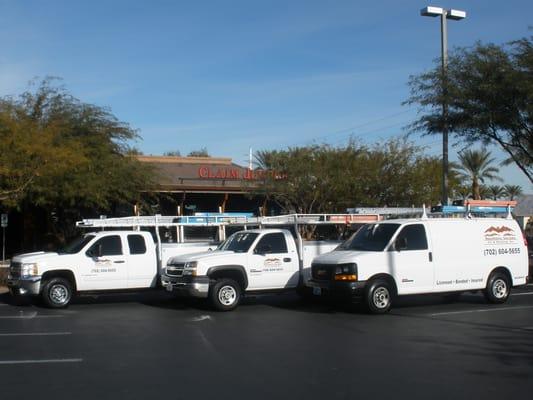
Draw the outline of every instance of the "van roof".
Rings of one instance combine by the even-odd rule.
[[[476,222],[483,221],[488,222],[501,223],[504,221],[515,221],[512,219],[501,218],[493,217],[495,218],[483,217],[477,218],[412,218],[394,219],[384,220],[377,223],[394,224],[400,224],[416,222],[423,222],[438,223],[438,221],[445,222],[456,222],[465,221]]]

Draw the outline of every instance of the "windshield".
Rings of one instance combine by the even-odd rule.
[[[218,250],[224,250],[238,252],[247,252],[252,244],[258,236],[258,233],[240,232],[234,234],[221,243],[217,249]]]
[[[86,236],[79,237],[73,241],[60,251],[61,254],[74,254],[78,253],[81,249],[95,237],[94,235],[84,235]]]
[[[349,239],[340,245],[336,250],[351,250],[374,251],[383,251],[400,225],[398,224],[366,224],[361,228]]]

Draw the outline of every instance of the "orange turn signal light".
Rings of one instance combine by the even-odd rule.
[[[335,275],[335,281],[356,281],[357,279],[357,275],[353,274],[338,274],[340,275]]]

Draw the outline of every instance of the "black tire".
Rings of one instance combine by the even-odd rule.
[[[511,283],[507,275],[503,273],[499,272],[495,272],[490,275],[488,280],[486,290],[485,288],[484,294],[488,302],[495,304],[501,304],[506,302],[510,294],[511,288]]]
[[[382,314],[386,313],[390,310],[392,303],[393,291],[390,284],[386,280],[378,279],[371,282],[367,287],[365,294],[365,301],[366,307],[369,312],[373,314]]]
[[[235,281],[231,279],[224,278],[218,280],[210,287],[209,296],[212,305],[216,310],[223,311],[230,311],[236,308],[240,302],[241,294],[241,289],[239,284]]]
[[[57,277],[59,278],[53,278],[44,282],[41,293],[41,297],[45,305],[50,308],[64,308],[68,306],[72,298],[73,292],[72,288],[72,284],[66,279]]]

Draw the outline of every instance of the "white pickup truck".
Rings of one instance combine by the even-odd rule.
[[[219,242],[214,238],[188,240],[187,228],[208,233],[214,230],[224,235],[227,224],[250,220],[246,216],[226,214],[222,215],[213,214],[209,216],[180,217],[172,216],[151,216],[95,219],[86,219],[77,223],[79,228],[102,229],[109,228],[114,230],[88,233],[72,243],[59,253],[45,252],[26,253],[14,257],[11,262],[8,278],[8,287],[14,296],[41,296],[45,304],[54,308],[66,307],[75,293],[106,291],[147,289],[158,287],[161,269],[172,256],[201,251],[216,247]],[[175,231],[178,241],[171,243],[162,243],[160,230]],[[150,232],[137,230],[141,228],[150,229],[154,232],[155,241]]]
[[[248,293],[295,289],[302,286],[303,282],[310,279],[310,269],[313,258],[323,253],[330,252],[342,242],[324,240],[304,242],[298,232],[295,239],[288,229],[251,229],[237,232],[230,236],[213,251],[178,256],[169,260],[161,278],[163,287],[180,295],[201,298],[209,298],[215,308],[222,311],[228,311],[237,307],[243,294]]]
[[[39,252],[22,254],[14,257],[11,262],[7,283],[12,295],[41,296],[46,305],[53,308],[66,307],[75,293],[101,291],[155,288],[159,277],[158,249],[150,233],[145,231],[133,231],[105,231],[89,233],[76,240],[59,253],[51,252]],[[168,258],[187,251],[194,251],[194,247],[163,246],[161,254],[163,264]]]

